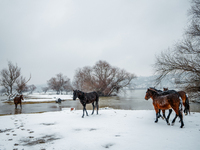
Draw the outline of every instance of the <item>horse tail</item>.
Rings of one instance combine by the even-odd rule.
[[[179,96],[180,103],[179,106],[179,110],[182,111],[183,105],[183,101],[180,95]]]
[[[190,115],[190,108],[189,101],[187,93],[185,96],[186,96],[185,106],[186,112],[187,114],[189,112]]]

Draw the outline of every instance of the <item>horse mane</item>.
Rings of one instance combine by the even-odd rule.
[[[158,90],[154,87],[150,87],[149,89],[151,89],[151,90],[156,92],[158,95],[162,96],[170,94],[178,94],[179,95],[177,91],[173,90],[169,90],[165,91]]]
[[[84,98],[85,93],[79,90],[75,90],[78,94],[78,98],[80,96],[81,99]]]
[[[149,87],[151,88],[147,89],[152,92],[153,95],[156,95],[154,94],[159,95],[158,91],[154,88]]]

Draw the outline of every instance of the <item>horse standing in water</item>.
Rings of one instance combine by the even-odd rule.
[[[21,96],[16,96],[14,99],[15,109],[17,109],[17,106],[19,103],[22,110],[21,100],[24,100],[23,95],[19,95]]]
[[[76,100],[77,96],[79,98],[80,102],[83,106],[83,114],[82,118],[84,118],[84,111],[86,111],[86,115],[88,116],[88,114],[86,108],[86,104],[92,103],[93,107],[92,115],[93,115],[95,107],[94,102],[96,102],[97,113],[98,115],[98,111],[99,107],[98,108],[99,97],[97,93],[96,92],[86,93],[83,92],[78,90],[73,90],[73,100]]]
[[[188,111],[190,115],[190,109],[188,96],[187,96],[186,92],[182,91],[178,91],[179,94],[182,99],[184,107],[184,112],[186,116],[188,113]],[[167,92],[165,91],[172,91],[167,89],[169,88],[163,88],[163,91]]]
[[[182,104],[179,98],[179,94],[173,93],[166,95],[159,95],[159,94],[155,89],[149,88],[146,93],[145,98],[147,101],[150,98],[152,98],[155,111],[156,111],[156,118],[155,122],[157,123],[158,122],[159,110],[159,109],[164,110],[172,108],[175,111],[176,115],[172,122],[173,125],[175,121],[178,116],[180,117],[181,125],[180,127],[182,128],[184,126],[182,114],[181,109],[181,107],[178,107],[182,105]],[[168,119],[166,117],[166,121],[169,126],[169,124]]]

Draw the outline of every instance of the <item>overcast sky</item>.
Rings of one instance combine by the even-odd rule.
[[[153,74],[153,70],[152,65],[155,61],[155,55],[159,55],[161,51],[166,50],[182,38],[184,32],[188,25],[188,10],[190,6],[189,0],[53,0],[0,0],[0,70],[7,68],[8,61],[18,65],[21,69],[23,75],[28,79],[31,72],[32,77],[29,84],[41,84],[45,83],[52,77],[61,72],[72,80],[76,69],[86,66],[93,66],[98,60],[105,60],[111,65],[116,67],[123,68],[130,73],[134,73],[138,76],[148,76]]]

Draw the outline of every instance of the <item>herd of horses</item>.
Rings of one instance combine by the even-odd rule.
[[[183,91],[168,90],[167,88],[164,88],[163,91],[159,90],[156,89],[151,87],[152,88],[148,88],[146,92],[145,99],[147,100],[151,98],[153,100],[153,104],[156,114],[156,118],[155,122],[157,123],[158,122],[158,118],[161,117],[166,120],[167,124],[170,125],[169,120],[169,118],[172,112],[172,110],[174,110],[176,114],[174,119],[172,121],[172,125],[174,124],[177,117],[179,117],[180,118],[181,126],[180,125],[181,129],[184,125],[183,121],[183,117],[182,110],[184,105],[184,112],[186,116],[189,112],[190,114],[190,109],[189,102],[187,94]],[[79,98],[81,105],[82,103],[83,109],[83,113],[82,117],[83,119],[86,111],[86,115],[88,116],[88,113],[86,109],[86,104],[90,104],[91,103],[93,107],[92,116],[93,114],[96,106],[97,115],[98,114],[99,106],[99,95],[95,92],[86,93],[78,90],[73,90],[73,100],[76,100],[76,98]],[[21,109],[22,107],[21,102],[24,98],[23,99],[23,95],[19,95],[21,96],[16,96],[14,99],[15,108],[17,109],[17,105],[20,104]],[[169,113],[167,117],[165,115],[165,110],[169,110]],[[160,113],[161,109],[162,111],[163,117]]]
[[[163,117],[166,121],[168,125],[170,125],[169,120],[170,114],[171,116],[172,109],[174,110],[176,114],[174,119],[172,121],[172,125],[174,124],[177,117],[179,116],[181,124],[181,128],[184,126],[183,119],[182,109],[184,104],[184,112],[186,116],[189,112],[190,114],[190,109],[189,102],[187,94],[183,91],[179,91],[164,89],[163,91],[155,89],[156,88],[148,88],[145,97],[146,101],[147,100],[151,98],[153,101],[153,105],[156,112],[156,118],[155,122],[157,123],[158,122],[158,118],[161,117],[160,111],[161,109],[163,113]],[[167,117],[165,115],[165,110],[169,110],[169,113]]]

